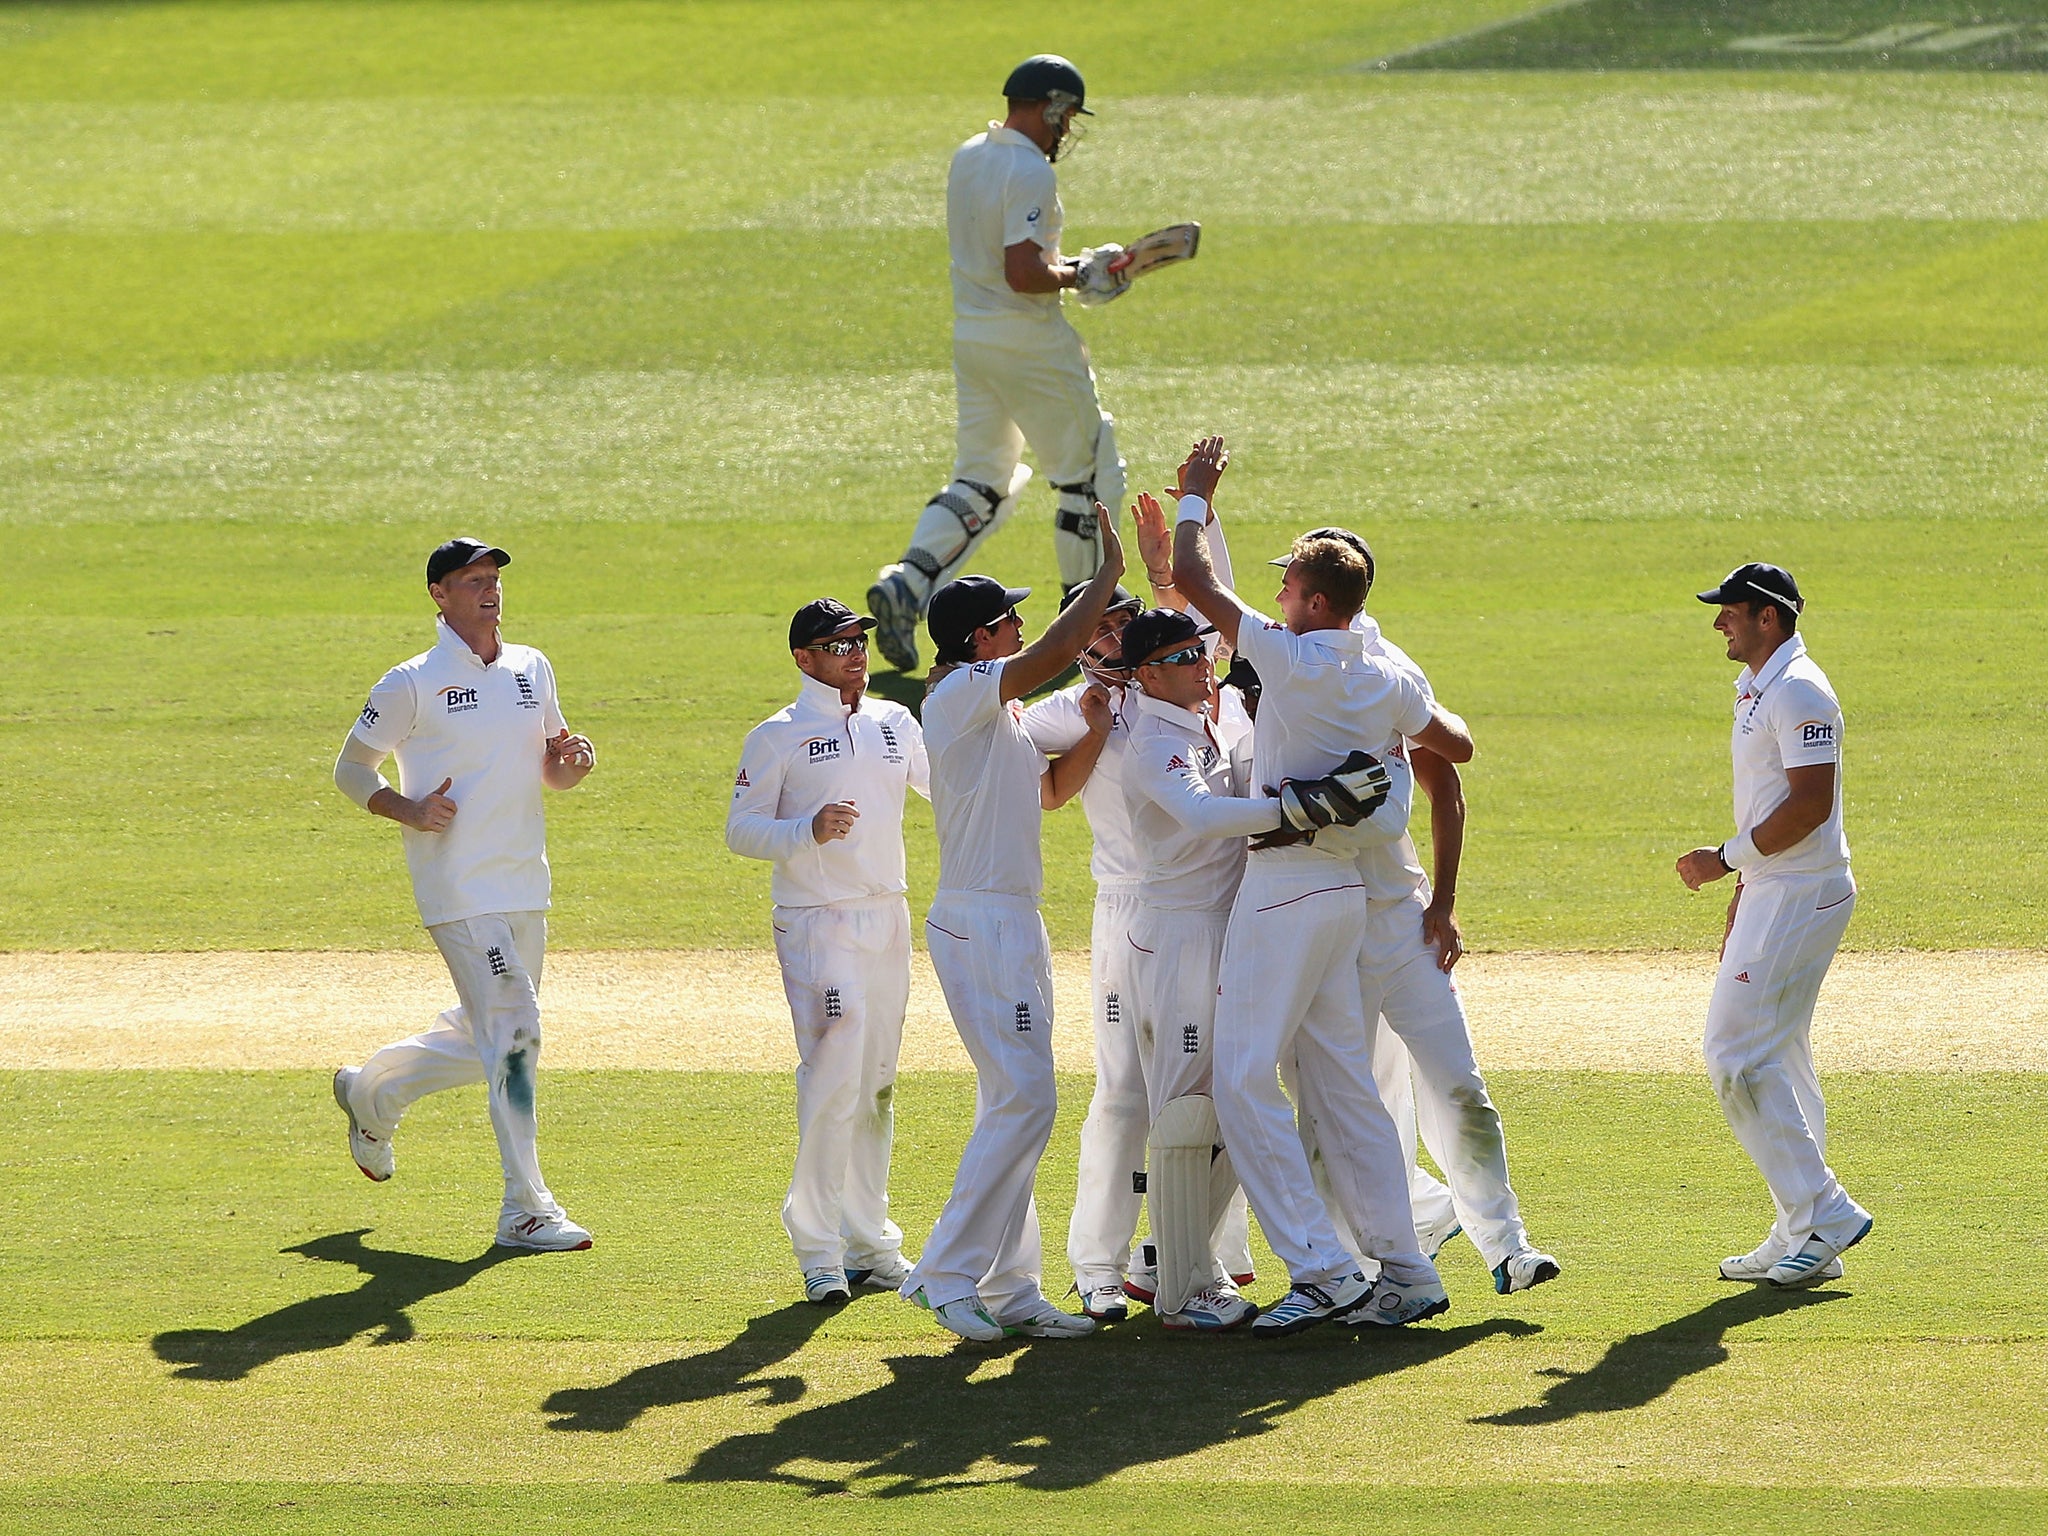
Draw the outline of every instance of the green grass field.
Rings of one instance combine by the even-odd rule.
[[[951,465],[943,167],[1017,57],[1057,47],[1086,69],[1099,118],[1061,177],[1073,246],[1198,217],[1203,258],[1080,320],[1139,487],[1209,428],[1237,445],[1226,501],[1241,562],[1331,519],[1365,530],[1381,559],[1373,607],[1480,736],[1462,911],[1475,948],[1708,948],[1721,904],[1678,887],[1671,858],[1727,831],[1726,661],[1692,592],[1749,557],[1789,564],[1813,598],[1804,628],[1847,708],[1849,829],[1863,891],[1852,947],[2039,946],[2048,428],[2048,11],[1877,0],[1599,0],[1520,21],[1527,0],[1128,4],[1085,15],[914,3],[288,3],[0,7],[0,636],[14,684],[0,708],[0,949],[180,950],[422,947],[393,837],[332,791],[330,761],[374,677],[428,642],[424,551],[461,530],[511,546],[509,632],[547,648],[601,770],[550,808],[559,948],[761,946],[767,878],[718,839],[739,737],[787,697],[786,615],[822,591],[855,601]],[[423,1103],[406,1124],[399,1182],[374,1190],[349,1169],[316,1074],[0,1075],[8,1311],[0,1321],[0,1531],[962,1530],[1181,1528],[1704,1532],[1797,1522],[1844,1532],[2025,1532],[2046,1526],[2038,1078],[1901,1074],[1835,1084],[1831,1152],[1882,1218],[1844,1285],[1788,1302],[1715,1284],[1713,1261],[1754,1241],[1765,1203],[1700,1081],[1619,1074],[1502,1077],[1520,1187],[1568,1281],[1507,1303],[1460,1246],[1445,1324],[1400,1338],[1182,1347],[1145,1320],[1074,1347],[973,1353],[884,1297],[828,1317],[800,1305],[774,1213],[791,1153],[787,1083],[749,1075],[556,1073],[544,1091],[550,1177],[601,1240],[589,1255],[498,1262],[484,1248],[495,1166],[474,1094]],[[970,1110],[970,1085],[944,1074],[905,1083],[896,1191],[913,1244],[935,1217]],[[1086,943],[1085,826],[1072,811],[1049,819],[1047,918],[1059,946]],[[1070,1082],[1040,1191],[1055,1289],[1085,1083]],[[996,574],[1055,587],[1045,494],[986,553]],[[1727,49],[1738,35],[1862,39],[1891,26],[1898,44],[1801,53]],[[934,877],[927,811],[911,813],[913,901]],[[1942,50],[1907,45],[1974,25],[2016,28]]]

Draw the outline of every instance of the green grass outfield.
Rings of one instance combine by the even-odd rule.
[[[307,4],[9,7],[0,18],[0,630],[14,682],[0,711],[2,945],[120,949],[419,945],[390,829],[351,813],[327,783],[333,753],[371,680],[429,636],[421,552],[459,528],[511,545],[511,630],[554,654],[572,718],[600,743],[602,772],[554,811],[558,943],[579,947],[761,944],[766,871],[728,858],[717,837],[740,735],[787,696],[786,614],[821,590],[857,601],[951,461],[941,186],[949,149],[987,116],[1004,61],[1049,40],[1042,23],[950,6]],[[1669,871],[1675,852],[1726,831],[1726,664],[1691,593],[1746,557],[1783,560],[1814,594],[1807,626],[1846,703],[1851,835],[1866,890],[1852,945],[2038,944],[2036,806],[2048,792],[2042,612],[2048,81],[2033,73],[1378,71],[1353,66],[1514,13],[1504,5],[1120,6],[1055,29],[1094,81],[1101,114],[1062,178],[1076,243],[1194,215],[1206,224],[1203,258],[1082,319],[1139,486],[1160,479],[1192,433],[1220,425],[1239,447],[1227,498],[1246,558],[1333,517],[1367,530],[1382,557],[1375,607],[1481,736],[1464,902],[1473,943],[1485,948],[1698,946],[1712,938],[1717,903],[1687,897]],[[1086,942],[1085,829],[1077,812],[1051,820],[1048,916],[1057,944]],[[1052,587],[1048,498],[1040,493],[985,557],[999,573]],[[913,814],[913,894],[930,890],[933,852],[922,810]]]
[[[789,1085],[757,1074],[559,1073],[545,1107],[552,1183],[600,1236],[589,1254],[509,1257],[486,1246],[497,1169],[474,1092],[424,1101],[407,1121],[396,1182],[371,1187],[348,1164],[322,1074],[38,1073],[1,1078],[13,1125],[0,1201],[10,1240],[0,1521],[293,1530],[321,1522],[402,1530],[483,1529],[523,1508],[568,1531],[631,1518],[662,1528],[831,1528],[968,1529],[1055,1521],[1131,1530],[1199,1501],[1248,1531],[1290,1530],[1316,1508],[1421,1531],[1532,1521],[1535,1527],[1707,1531],[1737,1517],[1782,1522],[1824,1511],[1845,1530],[2022,1530],[2048,1517],[2036,1249],[2048,1206],[2038,1180],[2012,1177],[2032,1155],[2047,1092],[2039,1078],[1916,1074],[1840,1078],[1830,1108],[1840,1170],[1881,1215],[1843,1284],[1789,1296],[1718,1282],[1712,1265],[1763,1221],[1761,1190],[1694,1079],[1590,1073],[1501,1075],[1526,1209],[1572,1266],[1559,1284],[1501,1299],[1462,1238],[1445,1257],[1455,1308],[1442,1322],[1392,1336],[1327,1329],[1279,1344],[1163,1336],[1147,1313],[1096,1338],[1053,1347],[960,1349],[905,1303],[873,1294],[836,1313],[796,1301],[774,1209],[791,1151]],[[917,1232],[935,1218],[972,1103],[967,1079],[943,1073],[906,1079],[895,1212]],[[1041,1216],[1055,1249],[1066,1222],[1084,1082],[1069,1080],[1041,1187]],[[1968,1255],[1969,1283],[1933,1283]]]

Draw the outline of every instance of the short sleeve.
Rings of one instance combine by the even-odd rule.
[[[1823,689],[1803,679],[1791,679],[1782,687],[1772,715],[1782,764],[1788,768],[1837,763],[1840,759],[1841,712],[1837,703]]]
[[[393,668],[374,686],[351,734],[374,750],[391,753],[412,734],[416,724],[415,694],[411,678],[403,668]]]
[[[1003,243],[1006,249],[1029,239],[1049,248],[1057,244],[1057,187],[1055,174],[1049,162],[1021,166],[1011,174],[1005,186],[1003,214]]]
[[[546,735],[551,739],[567,730],[567,725],[560,706],[554,673],[551,664],[545,656],[536,652],[540,673],[543,680],[543,713]]]
[[[1073,750],[1088,734],[1087,724],[1080,707],[1078,693],[1072,689],[1063,689],[1025,708],[1022,723],[1033,744],[1041,753],[1058,754]]]
[[[1295,638],[1282,623],[1248,611],[1240,621],[1236,651],[1248,660],[1264,683],[1292,673],[1294,669]]]
[[[960,666],[943,679],[925,700],[924,717],[927,735],[935,726],[956,738],[990,722],[1002,709],[1001,687],[1002,661],[984,661]]]
[[[1412,738],[1428,726],[1433,714],[1431,700],[1426,684],[1420,681],[1417,674],[1398,669],[1391,674],[1395,688],[1398,714],[1397,732],[1404,738]]]

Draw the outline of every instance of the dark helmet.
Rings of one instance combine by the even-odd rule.
[[[1012,71],[1004,84],[1003,93],[1006,99],[1021,101],[1050,101],[1064,103],[1074,112],[1090,115],[1085,107],[1085,84],[1079,70],[1066,58],[1053,54],[1040,54],[1027,59]]]

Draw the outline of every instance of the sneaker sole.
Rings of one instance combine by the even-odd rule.
[[[1830,1259],[1807,1274],[1787,1281],[1772,1280],[1766,1275],[1765,1280],[1773,1289],[1788,1290],[1809,1288],[1840,1276],[1826,1274],[1827,1270],[1838,1262],[1841,1255],[1861,1242],[1870,1232],[1874,1225],[1874,1218],[1869,1218],[1863,1225]]]
[[[1197,1333],[1217,1333],[1231,1331],[1247,1326],[1255,1320],[1259,1313],[1257,1307],[1253,1308],[1234,1322],[1215,1324],[1204,1324],[1173,1320],[1173,1315],[1162,1315],[1160,1319],[1162,1327],[1171,1331]]]
[[[587,1238],[577,1243],[565,1246],[539,1245],[500,1237],[495,1240],[496,1246],[514,1249],[525,1252],[577,1252],[591,1249],[594,1245],[594,1239]]]
[[[1129,1313],[1128,1307],[1114,1307],[1099,1311],[1089,1308],[1084,1305],[1082,1309],[1082,1315],[1098,1323],[1128,1321]]]
[[[1396,1321],[1388,1321],[1378,1314],[1359,1309],[1336,1320],[1355,1327],[1399,1328],[1446,1314],[1452,1306],[1447,1296],[1432,1303],[1422,1311]]]
[[[1288,1322],[1276,1324],[1263,1328],[1254,1325],[1251,1330],[1253,1338],[1275,1338],[1286,1337],[1337,1320],[1334,1313],[1324,1313],[1298,1318]],[[1260,1321],[1270,1318],[1272,1314],[1261,1314]]]
[[[341,1085],[339,1072],[332,1081],[333,1096],[337,1105],[343,1109],[348,1119],[352,1143],[356,1136],[361,1134],[358,1120]],[[351,1156],[360,1173],[372,1182],[386,1182],[393,1176],[389,1173],[381,1174],[374,1172],[354,1157],[352,1151]]]
[[[906,620],[898,603],[885,583],[878,583],[868,588],[867,601],[870,611],[877,620],[876,642],[885,659],[900,672],[907,674],[915,670],[917,660],[915,646],[916,614]],[[911,638],[907,647],[897,647],[892,630],[907,630]]]

